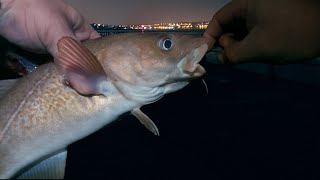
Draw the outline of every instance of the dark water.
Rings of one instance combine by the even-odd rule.
[[[70,146],[66,170],[66,179],[77,178],[100,178],[116,180],[129,179],[133,180],[138,179],[158,180],[171,179],[296,179],[319,179],[319,144],[320,140],[318,122],[320,118],[319,110],[320,104],[320,87],[313,85],[307,85],[280,79],[274,79],[225,66],[203,63],[208,72],[205,78],[209,88],[209,95],[205,95],[205,89],[200,79],[195,81],[183,90],[167,96],[158,102],[144,107],[142,110],[152,118],[159,128],[161,137],[157,137],[148,131],[132,116],[127,116],[90,136]]]

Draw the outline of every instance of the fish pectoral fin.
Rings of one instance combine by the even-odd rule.
[[[131,112],[146,128],[154,134],[158,136],[160,136],[159,131],[157,127],[151,119],[140,110],[140,108],[136,108],[131,111]]]
[[[65,170],[67,155],[67,150],[64,150],[44,160],[32,167],[28,170],[27,171],[22,173],[17,179],[63,179],[65,174]]]
[[[59,40],[57,45],[58,47],[58,54],[54,61],[58,66],[59,69],[63,74],[67,85],[71,86],[74,89],[81,95],[94,95],[103,94],[100,84],[108,78],[102,66],[95,56],[92,54],[93,53],[78,41],[70,37],[64,37]]]

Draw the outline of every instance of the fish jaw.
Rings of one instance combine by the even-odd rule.
[[[164,92],[165,94],[177,91],[183,88],[189,84],[191,80],[203,76],[206,72],[205,70],[199,63],[205,54],[208,48],[208,44],[203,44],[181,59],[182,60],[178,63],[177,68],[180,72],[181,76],[180,78],[173,79],[171,83],[167,83],[164,87],[165,87]]]
[[[201,76],[205,74],[206,72],[205,70],[199,63],[208,49],[208,45],[206,44],[204,44],[194,50],[182,59],[177,66],[178,66],[179,69],[188,77],[188,76],[196,78]]]

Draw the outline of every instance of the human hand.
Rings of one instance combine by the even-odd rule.
[[[25,49],[38,53],[49,52],[52,56],[57,56],[57,43],[60,38],[64,36],[69,36],[80,41],[96,38],[100,36],[78,12],[62,0],[0,0],[0,34],[9,41],[20,46]]]
[[[208,42],[210,51],[218,39],[220,45],[224,48],[224,52],[218,57],[221,63],[229,62],[232,63],[257,62],[283,64],[300,62],[304,60],[316,57],[320,55],[320,25],[318,22],[320,18],[320,1],[302,0],[234,0],[217,12],[213,17],[204,35]]]

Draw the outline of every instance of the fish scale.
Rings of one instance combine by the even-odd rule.
[[[59,117],[66,116],[66,114],[75,114],[76,119],[80,119],[81,116],[86,117],[88,110],[88,104],[95,103],[92,98],[76,97],[80,95],[73,91],[62,91],[59,95],[52,93],[51,89],[61,89],[68,88],[59,83],[55,83],[58,81],[62,81],[62,76],[58,75],[54,64],[41,66],[39,71],[35,72],[34,77],[38,74],[42,74],[41,70],[47,70],[48,77],[45,77],[33,83],[32,83],[27,79],[20,83],[30,83],[34,88],[32,93],[28,92],[24,92],[24,96],[23,96],[17,97],[17,101],[10,98],[10,101],[2,101],[9,103],[20,102],[21,107],[9,113],[4,113],[9,117],[3,117],[9,119],[14,116],[13,120],[6,123],[7,124],[1,123],[0,130],[2,132],[1,145],[9,147],[16,144],[30,146],[32,147],[45,149],[45,147],[36,147],[37,142],[32,141],[34,138],[38,138],[38,141],[51,141],[50,135],[55,136],[63,126],[68,126],[65,124],[73,124],[66,122],[68,118],[61,122]],[[34,101],[28,102],[24,102],[24,100],[32,99]],[[42,134],[48,134],[40,140]],[[87,106],[83,108],[82,104],[87,104]],[[23,119],[26,119],[21,123],[17,123]],[[97,106],[97,110],[101,106]],[[72,110],[76,108],[76,112]],[[91,108],[96,106],[92,105]],[[7,130],[4,129],[8,126]],[[21,97],[24,99],[21,101]]]
[[[198,63],[206,52],[207,46],[203,38],[196,37],[180,34],[121,34],[89,41],[82,44],[68,37],[62,38],[57,45],[61,56],[54,60],[59,66],[53,63],[46,64],[39,67],[33,72],[19,81],[5,97],[1,99],[0,106],[0,178],[8,178],[17,177],[25,171],[30,172],[21,176],[26,178],[26,174],[36,177],[31,171],[44,168],[37,165],[42,164],[46,167],[55,167],[60,168],[45,160],[53,159],[57,162],[65,163],[66,154],[63,150],[67,148],[70,144],[91,134],[115,120],[121,115],[130,111],[154,134],[159,135],[159,131],[151,119],[139,109],[144,105],[157,101],[165,94],[176,91],[186,86],[193,79],[201,76],[206,72]],[[164,50],[159,45],[164,39],[170,37],[175,46],[170,49]],[[58,155],[63,159],[50,157]],[[130,50],[126,47],[130,43]],[[84,56],[83,53],[91,53]],[[78,67],[77,61],[81,62]],[[192,70],[187,69],[192,66]]]

